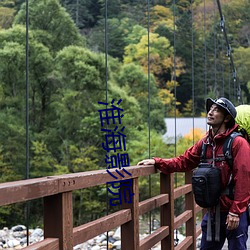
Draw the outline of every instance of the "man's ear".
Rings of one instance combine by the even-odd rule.
[[[224,120],[225,122],[229,122],[232,118],[231,115],[228,114],[228,116],[227,114]]]

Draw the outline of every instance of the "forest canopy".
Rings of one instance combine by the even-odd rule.
[[[100,129],[99,102],[108,102],[122,100],[121,105],[124,112],[122,124],[125,128],[127,149],[131,166],[146,157],[154,155],[161,157],[172,157],[175,153],[174,145],[166,145],[162,140],[162,135],[166,132],[165,117],[197,117],[204,116],[204,100],[208,97],[226,96],[237,104],[236,84],[233,80],[225,40],[221,31],[218,9],[212,0],[206,2],[206,9],[202,0],[189,1],[181,0],[174,5],[172,1],[154,1],[148,6],[145,1],[87,0],[29,0],[28,25],[27,22],[26,2],[22,0],[2,0],[0,5],[0,146],[1,182],[25,179],[26,173],[26,116],[28,99],[30,156],[29,178],[100,169],[106,169],[105,154],[102,145],[104,136]],[[250,76],[248,62],[250,35],[249,19],[250,3],[246,0],[221,0],[230,43],[233,49],[234,60],[241,86],[242,102],[249,102]],[[75,193],[77,218],[83,218],[78,214],[93,211],[93,217],[97,217],[104,212],[105,194],[103,190],[92,190]],[[13,225],[24,216],[19,206],[0,208],[1,225]],[[181,153],[194,142],[188,135],[178,141],[177,152]],[[146,181],[141,179],[142,199],[146,194]],[[92,210],[94,202],[90,197],[97,196],[99,203],[96,210]],[[34,203],[31,208],[39,213],[41,209]],[[40,217],[35,215],[31,219],[32,223]],[[157,193],[158,181],[152,191]],[[28,55],[27,52],[27,27],[28,29]],[[15,218],[11,217],[13,213],[19,214]],[[27,78],[29,95],[27,96]],[[151,151],[149,156],[149,138]],[[83,223],[79,219],[75,223]]]

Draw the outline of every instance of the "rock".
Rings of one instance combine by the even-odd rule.
[[[22,238],[26,236],[27,235],[22,232],[24,231],[14,231],[13,233],[13,237],[16,238]]]
[[[19,245],[15,247],[16,250],[24,248],[20,245]]]
[[[88,249],[87,246],[89,244],[85,243],[82,243],[84,244],[79,244],[74,247],[73,249],[76,250]]]
[[[95,241],[95,239],[91,239],[86,242],[90,245],[94,245]]]
[[[12,239],[8,241],[7,242],[8,247],[12,247],[12,248],[17,246],[21,244],[20,243],[19,241],[15,239]]]
[[[6,236],[7,235],[7,231],[5,230],[0,230],[0,238],[2,238]]]
[[[100,250],[101,249],[100,246],[96,245],[97,246],[93,246],[91,250]]]
[[[113,231],[109,231],[108,234],[109,237],[112,237],[113,236],[115,232]]]
[[[111,244],[112,243],[116,242],[116,239],[112,238],[114,237],[109,237],[108,240]]]
[[[101,246],[107,246],[107,240],[103,240],[103,241],[98,244]]]
[[[100,235],[96,237],[95,236],[96,243],[100,243],[104,240],[106,239],[106,235],[104,234],[102,234]]]
[[[32,232],[31,236],[34,237],[42,237],[43,235],[43,230],[41,228],[37,228]]]
[[[115,246],[115,249],[120,250],[121,248],[121,241],[120,240],[116,241],[113,245],[114,248]]]
[[[21,245],[23,245],[27,243],[27,237],[23,237],[20,241]]]
[[[121,250],[121,229],[119,226],[116,230],[108,232],[108,239],[106,233],[101,234],[91,239],[86,242],[74,246],[73,250]],[[7,228],[0,230],[0,250],[4,249],[9,250],[14,250],[21,249],[27,246],[27,231],[25,227],[26,226],[18,225],[11,228],[10,230]],[[29,243],[30,245],[34,243],[38,242],[44,239],[44,232],[40,227],[35,229],[29,229]],[[160,250],[160,244],[156,244],[151,250]],[[183,240],[184,236],[182,236],[178,231],[179,244]],[[144,233],[139,235],[140,239],[144,238],[149,235]]]
[[[19,232],[27,229],[26,228],[24,225],[18,225],[13,227],[10,229],[14,232],[20,231]]]
[[[122,228],[118,227],[113,236],[114,239],[119,240],[121,239],[121,229]]]

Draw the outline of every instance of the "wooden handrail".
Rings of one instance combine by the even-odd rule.
[[[25,250],[55,250],[59,249],[59,239],[47,238],[42,241],[31,245],[27,247],[25,247]]]
[[[103,217],[96,220],[77,227],[73,229],[74,241],[74,245],[76,245],[86,241],[95,237],[95,236],[111,230],[132,220],[131,213],[130,209],[123,209],[119,211]]]
[[[131,198],[127,195],[127,199],[132,198],[131,203],[122,201],[121,210],[101,218],[73,228],[73,212],[72,191],[87,188],[104,184],[108,182],[113,182],[114,178],[105,170],[99,170],[70,174],[23,180],[5,183],[0,184],[0,206],[22,202],[40,198],[44,199],[44,240],[22,249],[53,250],[72,250],[75,245],[82,243],[100,234],[121,226],[121,239],[122,249],[139,250],[144,250],[151,248],[161,240],[161,250],[174,249],[174,230],[186,223],[186,238],[175,249],[196,249],[196,238],[201,232],[200,226],[196,227],[196,213],[200,212],[201,208],[196,205],[193,198],[191,183],[191,173],[186,174],[186,184],[178,188],[174,189],[174,183],[173,174],[167,175],[160,173],[160,194],[143,201],[139,202],[139,189],[138,178],[142,176],[148,176],[157,173],[155,166],[132,166],[125,169],[132,175],[130,176],[121,170],[119,172],[124,174],[124,178],[116,174],[115,169],[110,169],[111,173],[118,177],[115,181],[132,179],[132,185],[129,191],[134,194]],[[140,241],[139,238],[139,216],[150,211],[160,206],[161,216],[161,226],[157,230]],[[186,210],[176,218],[174,216],[174,200],[181,196],[185,196],[185,204]]]
[[[87,188],[100,185],[105,183],[114,181],[114,178],[110,175],[104,170],[97,170],[93,171],[83,172],[71,174],[67,174],[56,176],[50,176],[41,178],[37,178],[26,180],[15,181],[6,183],[0,183],[0,206],[41,198],[65,192]],[[153,166],[145,166],[141,167],[137,166],[132,166],[127,168],[129,172],[132,176],[134,178],[141,176],[146,176],[157,173]],[[124,178],[116,174],[115,169],[111,169],[110,172],[117,175],[117,181],[121,180],[132,179],[122,170],[118,171],[126,177]]]

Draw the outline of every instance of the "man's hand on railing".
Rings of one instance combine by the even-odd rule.
[[[153,159],[146,159],[144,160],[143,160],[137,163],[137,165],[155,165],[155,160]]]

